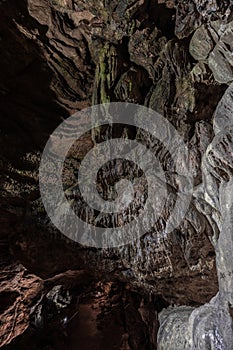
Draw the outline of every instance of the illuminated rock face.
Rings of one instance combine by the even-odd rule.
[[[233,22],[223,23],[219,20],[218,21],[214,21],[207,24],[203,25],[194,32],[192,39],[190,43],[190,52],[193,57],[197,60],[206,62],[209,67],[213,73],[215,80],[220,83],[229,83],[233,81],[232,68],[233,62],[231,56],[232,47],[233,29]]]
[[[1,128],[0,148],[1,194],[3,200],[0,205],[1,215],[0,249],[2,253],[0,263],[0,299],[5,306],[1,312],[1,344],[7,344],[24,332],[30,341],[31,326],[35,327],[35,312],[46,309],[47,297],[55,288],[63,301],[68,290],[71,294],[97,279],[123,283],[127,296],[118,292],[128,303],[124,303],[126,317],[129,303],[130,313],[126,329],[121,329],[126,349],[156,349],[157,315],[164,306],[171,306],[160,314],[160,329],[158,335],[158,345],[160,349],[184,350],[189,349],[213,349],[230,350],[232,342],[232,321],[231,317],[233,269],[232,243],[232,134],[233,88],[231,84],[233,78],[231,52],[232,42],[231,1],[182,1],[109,1],[17,0],[0,2],[0,10],[4,20],[0,21],[2,54],[0,58],[1,70],[0,95]],[[141,104],[158,111],[174,125],[189,147],[195,188],[189,210],[180,227],[167,236],[159,234],[161,227],[157,227],[134,244],[111,250],[86,249],[64,238],[49,222],[41,203],[38,185],[38,170],[41,153],[49,136],[64,118],[87,106],[112,101],[123,101]],[[147,135],[140,131],[129,130],[129,134],[155,150],[166,172],[169,183],[169,198],[163,220],[173,208],[177,189],[168,154],[157,145],[149,142]],[[93,146],[93,138],[86,134],[66,160],[68,165],[64,170],[64,186],[68,194],[77,179],[75,174],[83,157]],[[137,324],[137,334],[133,331],[131,322]],[[51,322],[45,313],[45,327]],[[105,188],[102,196],[108,195],[109,189]],[[108,181],[108,170],[102,175]],[[65,288],[64,293],[58,288],[59,284]],[[57,309],[57,304],[52,302],[52,308]],[[138,295],[130,294],[133,289]],[[97,132],[94,141],[100,137]]]
[[[210,214],[214,220],[219,229],[219,235],[214,237],[213,243],[216,253],[216,262],[218,275],[219,293],[210,302],[194,310],[186,309],[180,307],[171,309],[170,311],[163,311],[160,315],[160,321],[161,325],[158,337],[158,349],[221,349],[223,350],[231,348],[233,343],[233,323],[231,315],[231,310],[233,306],[233,299],[232,286],[233,280],[232,275],[233,257],[232,250],[233,246],[232,223],[232,217],[233,215],[232,206],[233,144],[233,120],[231,111],[232,109],[232,91],[233,85],[230,85],[219,104],[214,115],[214,129],[216,134],[212,142],[207,149],[203,162],[203,179],[202,192],[204,201],[206,206],[211,206],[215,212]],[[172,336],[172,342],[169,341]]]

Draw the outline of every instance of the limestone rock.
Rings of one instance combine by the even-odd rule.
[[[232,4],[231,0],[222,1],[220,2],[216,0],[207,1],[203,0],[190,0],[186,1],[178,0],[176,4],[177,11],[176,22],[176,34],[179,38],[183,38],[188,36],[196,29],[204,23],[219,19],[222,19],[227,21],[231,14],[232,8]]]
[[[88,345],[89,325],[94,323],[96,339],[101,350],[111,349],[113,338],[119,349],[141,350],[157,348],[158,313],[169,306],[160,316],[161,325],[158,335],[158,343],[161,349],[183,350],[190,345],[192,350],[222,346],[221,350],[229,350],[232,339],[232,324],[230,319],[232,302],[232,208],[231,202],[232,184],[232,85],[225,91],[232,80],[232,1],[177,0],[133,1],[12,0],[0,2],[1,19],[0,92],[1,132],[0,143],[0,191],[2,200],[0,204],[0,265],[1,345],[7,345],[7,349],[62,350],[68,345],[76,347],[78,335]],[[115,249],[100,250],[81,246],[64,237],[51,223],[41,202],[38,181],[38,169],[43,148],[53,130],[69,115],[92,104],[114,101],[132,102],[147,106],[159,112],[174,125],[188,146],[195,186],[191,203],[184,220],[174,232],[164,236],[166,222],[173,208],[180,179],[173,166],[169,152],[147,133],[134,129],[107,127],[85,135],[71,148],[64,167],[63,182],[66,195],[84,214],[86,206],[74,196],[80,162],[96,142],[102,142],[105,137],[128,137],[142,143],[159,158],[166,176],[168,194],[160,220],[154,228],[134,243]],[[120,161],[110,163],[114,167],[111,175],[107,165],[103,168],[101,193],[105,199],[110,194],[109,177],[119,178],[117,171],[123,169]],[[137,196],[134,209],[140,207],[142,197]],[[160,197],[157,192],[154,203],[159,203]],[[132,171],[132,163],[124,169]],[[71,124],[63,137],[72,130]],[[219,290],[218,297],[210,301]]]
[[[170,310],[164,311],[160,314],[161,326],[159,333],[158,349],[170,348],[170,339],[172,339],[172,349],[180,349],[189,350],[213,348],[224,350],[230,349],[233,342],[233,323],[231,315],[231,310],[233,306],[232,281],[232,268],[233,260],[232,249],[233,245],[232,234],[232,178],[233,174],[232,155],[232,136],[233,134],[231,118],[229,118],[229,110],[233,107],[228,103],[232,99],[231,92],[232,86],[230,86],[219,104],[215,116],[216,134],[212,142],[207,149],[205,157],[203,161],[204,191],[205,208],[208,208],[207,203],[211,206],[215,208],[219,215],[214,217],[220,232],[219,237],[215,237],[216,263],[218,273],[219,289],[219,293],[208,303],[194,310],[188,310],[185,308],[175,308]],[[222,119],[222,115],[226,110],[228,113],[224,114],[225,119]],[[226,104],[229,109],[226,109]]]
[[[150,77],[154,82],[157,76],[156,73],[156,63],[159,58],[160,54],[163,50],[167,41],[166,39],[156,27],[151,33],[148,28],[141,31],[137,30],[130,38],[129,43],[129,52],[131,61],[143,67],[148,71]]]
[[[212,71],[215,79],[218,83],[230,83],[233,79],[232,67],[233,63],[231,56],[232,47],[233,31],[232,32],[233,21],[226,24],[222,24],[219,20],[215,22],[211,22],[207,25],[203,25],[195,31],[195,32],[190,43],[190,52],[193,57],[198,61],[203,61],[207,63],[209,67]]]

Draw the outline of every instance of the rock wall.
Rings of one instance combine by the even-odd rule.
[[[15,341],[13,347],[30,344],[32,327],[38,328],[30,317],[38,307],[44,307],[48,293],[59,285],[76,296],[84,285],[100,279],[104,284],[114,280],[126,289],[132,316],[121,333],[130,338],[127,346],[131,349],[157,349],[158,313],[165,306],[180,306],[161,312],[158,348],[175,350],[190,349],[231,349],[232,339],[232,242],[231,220],[232,156],[232,59],[231,54],[232,38],[232,4],[231,0],[217,1],[190,0],[186,1],[147,0],[127,1],[25,0],[0,1],[1,76],[0,87],[1,134],[0,143],[1,193],[0,274],[0,299],[5,307],[1,312],[1,346]],[[162,114],[175,126],[189,148],[195,187],[190,207],[185,218],[178,229],[166,236],[160,235],[161,227],[157,227],[134,244],[110,250],[87,249],[63,237],[49,222],[40,199],[38,183],[38,170],[41,154],[49,135],[62,120],[75,112],[93,104],[124,100],[147,106]],[[67,161],[71,170],[65,177],[64,184],[68,195],[76,180],[73,170],[77,169],[83,156],[93,146],[93,139],[87,134]],[[157,152],[170,179],[168,211],[172,209],[176,191],[166,153],[159,153],[159,146]],[[137,321],[142,332],[139,340],[131,328],[132,319]],[[147,135],[138,135],[144,143],[148,143]],[[64,293],[58,289],[57,294],[64,298]],[[54,318],[61,311],[53,311]],[[46,341],[39,348],[46,348]],[[147,147],[156,147],[152,142]],[[71,311],[77,309],[71,304]]]
[[[191,309],[179,307],[163,311],[160,315],[160,321],[161,325],[158,337],[158,349],[176,349],[180,348],[185,349],[231,349],[233,342],[233,326],[231,309],[233,304],[232,291],[232,262],[233,257],[232,250],[232,206],[231,202],[232,188],[232,115],[230,111],[232,102],[232,83],[225,93],[215,112],[213,122],[216,135],[207,150],[203,160],[203,182],[201,191],[198,191],[197,200],[204,199],[205,206],[210,206],[214,209],[215,214],[209,213],[214,220],[219,229],[220,235],[215,237],[213,244],[215,248],[219,287],[219,292],[210,302],[196,309]],[[172,335],[173,342],[169,341]]]

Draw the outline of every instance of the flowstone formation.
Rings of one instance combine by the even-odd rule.
[[[213,243],[216,253],[216,260],[218,276],[219,290],[218,294],[208,303],[196,309],[189,309],[185,307],[172,308],[164,311],[160,314],[160,327],[158,337],[158,349],[188,349],[192,350],[199,349],[215,349],[226,350],[232,348],[233,340],[233,332],[232,307],[233,309],[232,276],[233,257],[232,218],[233,214],[232,193],[233,183],[232,178],[233,124],[232,111],[233,87],[232,83],[225,93],[216,110],[213,122],[214,126],[215,136],[212,142],[208,147],[203,160],[203,180],[202,189],[197,192],[197,200],[203,202],[203,208],[212,207],[213,209],[211,216],[219,230],[219,236],[217,233],[213,239]],[[199,197],[202,192],[203,197]],[[207,213],[207,209],[203,210]]]
[[[0,211],[1,230],[0,235],[0,345],[6,349],[59,350],[77,348],[76,329],[83,340],[83,349],[88,350],[88,332],[82,332],[93,320],[95,327],[91,344],[99,344],[100,349],[133,350],[163,349],[170,350],[232,350],[233,259],[232,252],[232,154],[233,112],[232,37],[232,0],[136,0],[119,1],[71,0],[0,0],[0,41],[1,45],[0,66],[0,110],[1,114],[0,141],[1,196]],[[146,106],[162,114],[176,129],[188,147],[194,185],[193,197],[184,220],[172,233],[165,235],[163,230],[174,205],[180,179],[174,172],[168,150],[140,129],[95,129],[94,134],[86,134],[75,143],[67,157],[63,174],[64,191],[71,202],[76,201],[79,213],[86,210],[83,203],[79,203],[73,192],[81,162],[87,152],[105,137],[125,137],[142,143],[157,156],[164,170],[168,186],[168,197],[159,224],[135,243],[115,249],[98,249],[84,247],[66,238],[51,224],[40,199],[38,172],[42,152],[49,136],[64,119],[88,106],[107,102],[129,102]],[[98,183],[102,197],[109,199],[111,180],[120,178],[118,172],[123,170],[120,160],[112,163],[113,173],[107,166],[101,169],[103,181]],[[72,131],[71,126],[64,131],[64,139]],[[161,200],[157,193],[155,201]],[[116,323],[111,324],[111,315]],[[110,332],[104,332],[109,325]]]

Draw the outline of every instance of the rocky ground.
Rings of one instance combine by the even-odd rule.
[[[233,76],[232,43],[233,34],[232,1],[168,0],[87,1],[83,0],[0,0],[0,116],[0,188],[1,194],[0,213],[0,346],[6,349],[73,349],[78,346],[83,349],[135,350],[158,349],[162,350],[211,349],[231,350],[232,332],[232,273],[233,269],[231,221],[232,143],[232,92]],[[189,148],[195,189],[189,210],[180,227],[166,237],[161,236],[159,227],[142,237],[138,243],[111,250],[87,249],[61,235],[49,222],[41,203],[38,182],[38,170],[42,151],[50,134],[65,118],[86,107],[96,104],[115,101],[131,102],[149,107],[164,115],[177,129]],[[88,134],[70,157],[71,169],[77,168],[83,156],[93,144]],[[195,322],[198,318],[210,325],[205,334],[207,341],[199,342],[203,335]],[[210,334],[216,328],[223,340],[213,343]],[[74,184],[75,179],[68,173],[65,184],[67,191]],[[165,156],[157,152],[168,174],[170,169]],[[192,345],[188,336],[182,340],[182,335],[194,333]],[[178,190],[171,180],[171,197]],[[223,323],[227,325],[226,335],[221,327]],[[219,290],[218,298],[208,304]],[[168,203],[168,213],[172,208],[172,203]],[[141,137],[147,143],[147,135]]]

